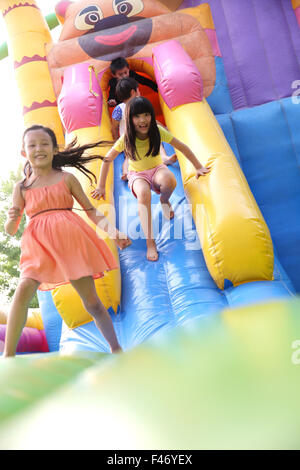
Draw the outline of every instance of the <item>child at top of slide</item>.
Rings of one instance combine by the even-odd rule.
[[[125,58],[119,57],[111,61],[110,68],[113,78],[110,79],[109,84],[110,90],[109,88],[108,105],[111,106],[115,106],[120,103],[119,99],[116,95],[116,88],[118,81],[122,78],[130,77],[135,79],[139,84],[146,85],[157,93],[158,89],[156,83],[150,79],[141,75],[134,71],[130,69],[129,65]]]
[[[152,261],[158,261],[158,254],[153,234],[151,210],[151,189],[159,194],[164,216],[169,219],[175,216],[169,199],[176,186],[176,180],[173,174],[163,163],[160,153],[160,146],[161,140],[168,142],[181,152],[194,166],[196,179],[205,175],[211,170],[202,166],[202,165],[189,147],[177,139],[163,127],[157,125],[152,104],[145,97],[134,97],[126,104],[125,117],[126,121],[125,132],[117,141],[107,154],[103,162],[97,187],[91,194],[94,199],[105,198],[105,184],[110,164],[120,152],[124,150],[129,162],[128,182],[133,194],[138,200],[138,209],[142,228],[146,237],[147,251],[147,260]]]
[[[140,96],[139,86],[137,81],[130,77],[126,77],[119,80],[116,89],[116,94],[118,98],[119,103],[114,109],[112,113],[112,131],[113,139],[116,140],[122,135],[124,134],[125,128],[125,110],[126,104],[131,98],[135,97]]]
[[[18,228],[24,209],[30,220],[22,236],[20,264],[20,280],[15,292],[8,318],[4,352],[4,357],[14,356],[18,342],[27,318],[29,304],[38,288],[44,291],[43,283],[56,284],[70,282],[78,293],[84,306],[107,341],[113,353],[121,349],[110,317],[96,293],[94,278],[102,277],[104,272],[119,268],[108,246],[84,220],[72,211],[74,197],[91,220],[109,234],[121,249],[129,245],[131,241],[122,234],[107,220],[105,216],[92,206],[76,177],[72,173],[61,171],[64,166],[76,167],[91,180],[90,175],[95,175],[83,165],[96,158],[104,158],[97,156],[84,156],[84,151],[106,143],[102,142],[77,146],[74,140],[65,150],[59,150],[54,132],[49,128],[39,125],[34,125],[27,129],[23,136],[23,155],[27,160],[24,168],[25,178],[15,185],[13,193],[13,204],[8,213],[5,230],[9,235],[14,235]]]

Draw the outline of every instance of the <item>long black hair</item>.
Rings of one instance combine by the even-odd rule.
[[[53,148],[56,152],[54,155],[52,163],[52,168],[61,171],[63,167],[75,167],[89,178],[91,184],[93,183],[91,175],[96,183],[97,179],[94,173],[85,167],[85,164],[96,159],[104,159],[104,156],[96,155],[84,155],[84,152],[89,149],[103,146],[110,145],[114,142],[104,141],[99,141],[95,143],[87,144],[81,146],[77,145],[77,140],[76,138],[62,150],[59,149],[54,131],[50,128],[40,125],[32,125],[24,131],[22,141],[24,149],[24,143],[25,137],[30,131],[41,130],[49,135],[53,144]],[[29,178],[32,173],[32,168],[28,159],[24,167],[24,173],[25,177],[21,184],[21,188],[25,189],[30,186],[25,186],[25,183]]]
[[[141,97],[135,97],[130,99],[126,105],[125,112],[125,128],[124,141],[125,153],[130,159],[135,160],[139,159],[136,148],[136,133],[132,118],[134,116],[145,113],[151,113],[151,121],[148,135],[149,139],[149,148],[146,156],[155,156],[159,153],[161,140],[159,130],[156,122],[154,110],[152,104],[147,98]]]

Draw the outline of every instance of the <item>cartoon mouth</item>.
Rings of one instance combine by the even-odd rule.
[[[112,46],[120,44],[126,41],[135,33],[137,29],[137,25],[133,25],[130,27],[125,31],[118,34],[107,36],[97,36],[93,39],[97,42],[101,44]]]

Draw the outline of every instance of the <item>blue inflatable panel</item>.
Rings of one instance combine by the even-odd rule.
[[[216,79],[214,88],[211,94],[207,97],[207,101],[210,106],[212,110],[215,114],[223,114],[232,112],[233,108],[228,86],[227,80],[224,67],[223,59],[219,57],[215,57],[216,75]]]
[[[233,124],[231,117],[231,114],[224,114],[220,115],[216,115],[216,118],[223,131],[226,138],[232,150],[240,165],[241,165],[241,159],[239,154],[239,150],[236,139],[235,132]]]
[[[279,259],[291,280],[297,292],[300,291],[300,172],[299,164],[300,158],[300,138],[298,129],[300,120],[300,106],[293,103],[292,98],[288,98],[278,101],[274,101],[263,105],[234,112],[227,116],[217,116],[219,122],[223,129],[225,135],[236,155],[240,158],[240,162],[251,189],[262,212],[270,230],[273,242],[277,250]]]
[[[61,335],[62,325],[62,319],[56,308],[54,303],[52,297],[51,291],[37,291],[37,294],[41,311],[44,328],[49,349],[50,352],[57,351],[59,350],[59,344]]]
[[[101,335],[94,322],[90,322],[77,328],[73,329],[69,329],[65,323],[63,322],[61,338],[59,348],[62,353],[70,354],[75,353],[80,351],[101,352],[110,352],[109,346],[102,335]],[[118,333],[117,335],[119,340],[120,340]],[[114,323],[115,328],[116,330],[116,326]]]
[[[300,96],[288,99],[285,99],[280,101],[281,110],[283,114],[287,124],[290,134],[291,143],[293,148],[293,152],[297,161],[298,169],[300,166],[300,136],[299,129],[300,107]]]

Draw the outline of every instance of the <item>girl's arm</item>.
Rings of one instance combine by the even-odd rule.
[[[12,207],[8,210],[8,214],[7,219],[4,226],[6,233],[12,236],[17,232],[23,213],[24,209],[25,203],[23,196],[22,197],[20,182],[15,185],[13,192],[12,201]]]
[[[116,120],[112,118],[111,122],[111,126],[113,139],[115,142],[119,137],[119,121]]]
[[[109,169],[110,163],[118,156],[119,152],[112,148],[107,154],[102,164],[100,174],[99,181],[97,186],[96,189],[91,192],[91,197],[98,200],[102,198],[105,199],[105,185]]]
[[[113,138],[116,141],[119,137],[119,131],[120,121],[122,120],[123,110],[122,112],[122,108],[119,104],[118,106],[116,106],[112,113],[111,120],[111,126]]]
[[[204,175],[210,171],[210,168],[203,167],[202,165],[189,147],[185,144],[179,140],[174,137],[173,138],[170,143],[172,145],[182,153],[194,166],[196,170],[196,178],[200,178],[198,177]]]
[[[69,173],[65,173],[65,181],[69,188],[72,195],[86,212],[87,215],[92,222],[97,226],[108,233],[109,237],[116,240],[117,245],[122,249],[131,244],[131,242],[128,237],[124,234],[118,231],[114,225],[99,211],[93,206],[84,192],[82,187],[80,183],[77,178],[73,175]]]

